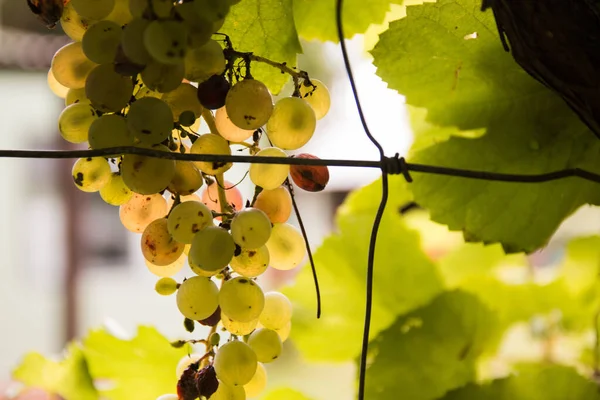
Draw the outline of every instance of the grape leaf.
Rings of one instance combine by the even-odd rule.
[[[456,127],[462,130],[487,129],[482,138],[470,139],[452,137],[448,140],[413,153],[412,162],[460,168],[510,173],[533,174],[574,167],[586,168],[600,173],[597,161],[600,151],[599,142],[559,97],[527,75],[501,47],[492,13],[480,11],[481,0],[440,0],[439,2],[406,8],[408,17],[391,23],[372,52],[378,75],[405,96],[409,105],[427,108],[427,122],[442,127]],[[416,201],[430,210],[432,219],[445,224],[454,230],[462,230],[468,241],[500,242],[508,252],[532,251],[544,245],[563,219],[583,204],[600,202],[600,191],[598,185],[573,179],[541,184],[504,183],[415,174],[413,188]]]
[[[261,399],[263,400],[279,400],[283,399],[288,400],[311,400],[300,392],[292,389],[286,388],[281,388],[270,391]]]
[[[21,382],[26,385],[43,389],[51,393],[59,395],[66,400],[94,400],[98,399],[98,394],[94,386],[92,378],[88,369],[88,364],[81,349],[78,345],[72,344],[68,349],[63,360],[59,362],[50,360],[37,353],[30,353],[26,355],[23,361],[13,372],[13,378]]]
[[[567,246],[566,251],[566,255],[561,265],[561,274],[569,290],[574,294],[584,294],[594,287],[598,285],[598,277],[600,273],[600,236],[591,236],[589,237],[577,238],[570,241]]]
[[[460,291],[453,291],[443,293],[426,306],[398,318],[394,324],[384,331],[370,344],[371,362],[367,371],[366,398],[375,400],[398,399],[398,394],[402,392],[402,398],[414,400],[428,400],[438,398],[449,390],[465,385],[476,377],[476,360],[482,352],[495,337],[496,316],[474,296]]]
[[[290,66],[296,66],[297,53],[301,53],[302,49],[293,20],[292,0],[245,0],[232,7],[220,32],[229,35],[236,50],[253,53],[279,63],[285,63]],[[263,63],[253,62],[251,70],[253,77],[265,83],[273,93],[277,94],[288,80],[290,75],[282,74],[280,70]]]
[[[374,216],[381,196],[380,180],[352,194],[338,212],[337,221],[339,232],[327,238],[315,254],[315,262],[319,277],[323,306],[322,319],[316,319],[315,310],[314,285],[309,266],[305,266],[298,276],[295,285],[284,290],[294,304],[292,339],[305,357],[311,360],[341,361],[354,358],[360,353],[365,297],[365,282],[369,239]],[[426,303],[442,290],[441,280],[433,263],[426,258],[419,245],[419,236],[405,225],[398,211],[399,206],[412,199],[401,177],[390,177],[390,200],[380,228],[374,270],[372,337],[376,336],[378,332],[392,324],[398,314],[407,312]],[[323,338],[335,338],[335,340],[323,340]]]

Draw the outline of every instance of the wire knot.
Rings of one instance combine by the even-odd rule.
[[[400,157],[398,152],[394,157],[383,157],[382,162],[382,168],[385,172],[389,174],[394,175],[402,174],[407,182],[411,183],[413,180],[410,174],[409,168],[407,163],[404,157]]]

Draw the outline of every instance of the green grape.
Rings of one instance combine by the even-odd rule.
[[[257,249],[264,245],[269,238],[271,231],[271,222],[265,213],[255,208],[246,208],[236,214],[231,223],[231,234],[235,242],[240,246],[247,249]]]
[[[203,179],[200,172],[192,162],[186,161],[176,161],[175,169],[175,173],[171,181],[168,186],[169,191],[174,194],[185,195],[189,195],[196,192],[203,184]]]
[[[153,12],[157,17],[161,18],[165,18],[169,17],[173,8],[173,0],[150,0],[151,8]]]
[[[126,186],[120,173],[116,172],[114,174],[113,172],[109,181],[100,191],[100,195],[103,200],[108,204],[115,206],[119,206],[124,204],[128,202],[133,196],[133,192]]]
[[[249,169],[249,175],[252,182],[257,186],[261,187],[266,190],[272,190],[282,185],[289,173],[290,169],[289,165],[277,164],[263,164],[253,163]],[[281,157],[288,157],[281,149],[270,147],[262,150],[257,153],[256,156]]]
[[[209,340],[208,341],[210,345],[214,346],[218,346],[220,343],[221,338],[219,334],[220,333],[214,332],[209,336]]]
[[[196,12],[204,17],[211,22],[216,22],[221,20],[225,18],[229,11],[229,5],[226,1],[218,0],[193,0],[194,7],[196,8]]]
[[[156,61],[152,61],[147,64],[145,69],[141,72],[141,77],[143,84],[147,86],[151,90],[163,93],[169,92],[176,89],[181,83],[184,78],[185,70],[183,63],[177,64],[163,64]]]
[[[144,17],[147,13],[149,1],[147,0],[128,0],[129,10],[130,14],[135,18],[140,18]]]
[[[273,330],[266,328],[262,328],[254,331],[248,339],[248,344],[256,354],[258,361],[265,363],[268,363],[273,361],[279,357],[282,351],[282,342],[278,334]]]
[[[214,394],[210,396],[208,400],[245,400],[246,396],[244,390],[242,386],[231,386],[219,380],[219,384],[217,390]]]
[[[188,41],[188,45],[193,48],[199,47],[205,44],[211,37],[214,30],[212,29],[213,24],[202,15],[196,12],[194,5],[190,2],[176,4],[175,11],[176,13],[187,27],[189,32]]]
[[[176,292],[178,287],[178,283],[173,279],[169,277],[165,277],[158,280],[155,286],[155,291],[159,294],[164,296],[168,296]]]
[[[294,150],[304,146],[313,136],[316,126],[316,117],[314,112],[310,105],[302,99],[297,97],[288,97],[280,100],[276,103],[271,116],[266,126],[268,136],[273,145],[283,149]]]
[[[292,315],[292,304],[288,298],[284,294],[277,292],[267,292],[265,295],[265,306],[259,318],[261,325],[269,329],[276,330],[282,329],[290,322]]]
[[[168,104],[159,99],[151,97],[144,97],[134,102],[131,106],[127,115],[127,122],[129,129],[133,132],[134,136],[143,143],[151,145],[161,143],[170,136],[173,129],[173,114]]]
[[[147,19],[136,18],[129,23],[123,30],[121,41],[123,51],[126,57],[133,62],[140,65],[147,65],[152,59],[144,45],[144,32],[150,23]]]
[[[315,113],[316,119],[318,120],[324,117],[328,113],[330,106],[330,95],[328,89],[323,82],[315,79],[311,79],[312,86],[303,84],[300,88],[300,96],[311,106]]]
[[[51,67],[52,74],[60,84],[71,89],[84,88],[87,76],[96,65],[86,57],[82,50],[82,46],[80,42],[74,42],[64,46],[57,51],[52,60]]]
[[[190,257],[188,257],[188,263],[190,267],[190,268],[196,275],[206,277],[211,277],[216,275],[220,273],[221,271],[222,270],[208,271],[207,271],[201,268],[193,263]],[[191,245],[190,248],[191,250]]]
[[[264,306],[264,295],[262,289],[253,280],[243,277],[237,277],[223,283],[219,296],[219,304],[223,313],[234,320],[241,322],[249,322],[258,318],[263,310]]]
[[[231,150],[227,141],[220,136],[215,134],[203,134],[194,142],[190,150],[192,154],[206,154],[231,155]],[[232,165],[232,163],[215,162],[204,162],[200,161],[195,163],[199,170],[209,175],[214,175],[223,173],[229,169]]]
[[[249,322],[240,322],[232,319],[223,313],[221,315],[221,321],[225,329],[229,332],[234,335],[240,336],[244,336],[249,334],[253,332],[256,328],[258,324],[258,319],[255,319]]]
[[[179,400],[179,396],[175,394],[165,394],[160,396],[155,400]]]
[[[90,104],[82,103],[78,103],[69,106],[63,110],[59,117],[58,125],[61,136],[67,141],[73,143],[82,143],[87,141],[90,127],[98,118],[95,110]]]
[[[129,9],[129,0],[116,0],[115,5],[112,11],[105,19],[116,23],[120,26],[124,26],[131,22],[133,17]]]
[[[49,87],[54,94],[59,97],[65,99],[70,89],[64,86],[57,81],[53,74],[51,69],[50,69],[47,74],[47,82]]]
[[[103,19],[109,15],[115,6],[115,0],[70,0],[75,10],[81,17],[93,20],[99,20]]]
[[[73,41],[77,42],[81,41],[85,32],[88,28],[93,22],[89,19],[81,17],[75,10],[72,2],[68,2],[64,7],[62,16],[60,22],[62,28],[66,35],[70,37]]]
[[[107,160],[101,157],[95,157],[93,158],[81,158],[77,160],[72,169],[72,176],[77,188],[85,192],[94,192],[98,191],[109,182],[111,175],[111,171],[110,166]]]
[[[224,56],[223,49],[219,43],[214,40],[210,39],[204,45],[189,50],[184,60],[185,66],[185,78],[194,82],[202,82],[214,75],[220,75],[225,71],[226,61]]]
[[[85,88],[83,87],[84,88],[74,89],[68,89],[68,91],[65,98],[65,106],[67,106],[78,103],[90,103],[85,94]]]
[[[254,375],[250,381],[244,385],[245,396],[249,398],[253,398],[259,396],[264,390],[267,384],[267,375],[266,370],[263,364],[259,361],[257,369]]]
[[[169,105],[173,114],[173,120],[176,122],[184,111],[192,111],[197,119],[202,113],[203,108],[197,97],[197,88],[188,83],[181,83],[175,90],[166,93],[161,96],[161,99]]]
[[[214,367],[218,378],[225,383],[232,386],[243,385],[247,384],[255,374],[257,367],[257,357],[253,350],[245,343],[237,340],[233,340],[220,347],[217,352],[214,359]]]
[[[180,312],[187,318],[194,320],[202,320],[211,316],[216,310],[218,306],[218,297],[219,289],[213,281],[206,277],[195,276],[184,281],[180,286],[177,293],[177,305]]]
[[[133,193],[131,199],[120,207],[119,213],[120,219],[125,228],[134,233],[142,233],[149,223],[158,218],[164,217],[167,213],[167,203],[163,196],[159,194],[144,195]]]
[[[222,137],[229,141],[234,142],[242,142],[253,136],[254,130],[248,130],[242,129],[232,123],[227,114],[225,107],[221,107],[216,111],[215,116],[215,124],[219,133],[220,133]]]
[[[209,226],[201,230],[194,236],[189,253],[190,262],[202,269],[208,271],[219,271],[226,267],[233,257],[235,250],[235,245],[233,240],[228,231],[222,228],[213,226]]]
[[[289,338],[291,331],[292,324],[291,319],[284,327],[275,330],[280,337],[281,341],[284,342]]]
[[[144,33],[144,44],[150,55],[157,61],[167,64],[178,64],[183,62],[187,49],[187,30],[184,24],[172,20],[160,21],[157,20],[150,23]]]
[[[190,127],[195,124],[195,123],[198,118],[194,112],[192,111],[187,110],[182,112],[179,116],[178,121],[179,124],[185,127]]]
[[[248,278],[256,277],[265,272],[269,264],[269,252],[265,245],[255,249],[248,249],[242,248],[241,253],[233,258],[230,263],[232,269],[239,274]]]
[[[250,130],[258,129],[268,121],[273,111],[273,107],[271,95],[266,87],[262,82],[252,79],[246,79],[239,82],[232,87],[227,94],[225,105],[230,120],[237,126],[243,129]]]
[[[213,219],[212,212],[202,202],[190,201],[181,203],[174,207],[170,213],[168,219],[168,229],[171,235],[179,242],[191,244],[195,234],[201,230],[213,224]]]
[[[274,225],[269,239],[266,245],[269,251],[270,257],[270,266],[276,269],[283,270],[289,270],[298,266],[303,260],[306,254],[306,245],[303,236],[296,227],[286,223]]]
[[[164,266],[169,265],[176,261],[182,254],[185,246],[174,239],[169,232],[167,218],[161,218],[152,222],[147,226],[142,235],[141,242],[142,253],[146,260],[157,266]]]
[[[175,164],[174,160],[156,158],[139,155],[130,154],[124,156],[121,166],[121,170],[125,184],[134,192],[142,194],[154,194],[162,191],[169,185],[175,173]],[[166,152],[170,151],[167,147],[162,145],[150,146],[139,146]]]
[[[128,104],[133,92],[133,83],[131,79],[115,72],[113,64],[102,64],[94,68],[89,74],[86,80],[85,85],[86,95],[96,109],[105,112],[118,112],[125,108]]]
[[[164,266],[160,266],[153,264],[148,260],[144,259],[146,265],[149,271],[153,274],[159,277],[170,277],[176,274],[181,271],[181,270],[185,264],[186,254],[181,254],[179,258],[172,263],[168,265]]]
[[[272,223],[284,223],[289,219],[292,209],[292,200],[289,191],[284,187],[280,187],[270,190],[264,190],[259,193],[253,206],[258,209],[262,210],[269,218]]]
[[[82,40],[82,49],[87,58],[96,63],[100,64],[113,62],[117,53],[117,49],[121,41],[122,31],[121,26],[111,21],[99,21],[91,26],[85,33]]]
[[[128,128],[126,119],[120,115],[114,114],[107,114],[103,115],[92,123],[89,129],[88,138],[89,144],[92,149],[96,149],[126,146],[132,146],[134,143],[134,139],[132,134]]]

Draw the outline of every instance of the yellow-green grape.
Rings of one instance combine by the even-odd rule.
[[[142,233],[149,223],[156,219],[164,217],[167,213],[167,202],[163,196],[159,194],[144,195],[133,193],[131,199],[120,207],[119,213],[120,219],[125,228],[134,233]]]
[[[126,119],[120,115],[114,114],[105,114],[93,122],[90,127],[87,139],[91,148],[96,149],[126,146],[132,146],[134,143],[134,138],[128,127]]]
[[[315,113],[309,104],[301,98],[295,97],[288,97],[280,100],[276,103],[271,116],[266,127],[268,136],[274,146],[288,150],[294,150],[299,148],[306,144],[313,136],[316,126],[316,118]]]
[[[255,249],[248,249],[242,248],[241,253],[233,258],[230,263],[231,268],[240,275],[250,278],[256,277],[265,272],[269,264],[269,252],[265,245]]]
[[[144,33],[144,44],[150,55],[157,61],[167,64],[178,64],[183,62],[187,49],[187,30],[184,24],[172,20],[160,21],[156,20],[149,24]]]
[[[115,6],[115,0],[70,0],[75,10],[81,17],[93,20],[99,20],[103,19],[109,15],[112,11]]]
[[[101,157],[96,157],[92,158],[82,158],[76,161],[72,170],[72,174],[74,182],[77,188],[85,192],[94,192],[98,191],[109,182],[111,175],[111,171],[110,166],[107,160]]]
[[[223,19],[226,17],[229,11],[229,5],[226,1],[218,0],[195,0],[193,2],[197,12],[202,15],[208,20],[214,23]]]
[[[50,69],[47,74],[47,82],[49,87],[54,94],[59,97],[65,99],[70,89],[64,86],[57,81],[53,74],[51,69]]]
[[[227,94],[225,105],[230,120],[237,126],[243,129],[250,130],[255,130],[267,123],[273,111],[273,105],[271,95],[266,87],[262,82],[252,79],[246,79],[239,82],[232,87]]]
[[[215,124],[218,130],[222,137],[229,141],[234,142],[242,142],[253,136],[254,130],[247,130],[240,128],[231,122],[228,115],[225,107],[221,107],[216,111],[215,116]]]
[[[231,155],[231,150],[227,141],[218,135],[212,134],[203,134],[194,142],[190,150],[192,154],[206,154],[227,155]],[[195,162],[195,163],[199,170],[209,175],[214,175],[223,173],[229,169],[232,165],[231,163],[217,162],[201,162]]]
[[[233,340],[220,347],[217,352],[214,359],[214,367],[218,378],[225,383],[232,386],[244,385],[250,382],[256,371],[257,367],[257,357],[253,350],[245,343],[237,340]]]
[[[184,281],[180,286],[177,293],[177,305],[180,312],[187,318],[193,320],[202,320],[211,316],[216,310],[218,306],[218,296],[219,290],[214,282],[210,278],[195,276]]]
[[[157,266],[163,266],[170,265],[182,255],[185,245],[175,240],[169,232],[167,218],[161,218],[154,221],[147,226],[142,235],[141,242],[142,253],[146,260]]]
[[[269,329],[276,330],[282,329],[290,322],[292,315],[292,304],[288,298],[284,294],[277,292],[267,292],[265,295],[265,306],[259,318],[261,325]]]
[[[284,223],[289,219],[292,209],[292,200],[289,191],[284,187],[280,187],[270,190],[263,190],[257,197],[254,203],[254,207],[263,211],[269,218],[272,223]]]
[[[301,97],[311,106],[315,113],[316,119],[318,120],[324,117],[328,113],[330,106],[330,95],[328,89],[322,81],[314,79],[311,80],[312,85],[301,85],[300,90]]]
[[[206,277],[211,277],[216,275],[221,272],[221,270],[209,271],[207,271],[201,268],[194,264],[189,256],[189,249],[191,249],[191,245],[187,245],[189,246],[188,251],[188,263],[190,267],[190,268],[196,275]]]
[[[196,192],[203,184],[203,179],[201,173],[193,163],[188,161],[176,161],[175,168],[175,173],[171,181],[168,186],[169,191],[174,194],[185,195],[189,195]]]
[[[246,400],[246,395],[243,386],[231,386],[219,380],[219,384],[216,392],[209,397],[208,400]]]
[[[212,76],[221,74],[225,71],[226,61],[223,53],[223,49],[219,43],[214,40],[210,39],[206,43],[199,47],[195,48],[189,50],[184,59],[185,67],[185,78],[194,82],[201,82],[206,80]]]
[[[144,45],[144,32],[150,23],[147,19],[137,18],[131,21],[123,30],[121,41],[123,51],[127,58],[133,62],[140,65],[146,65],[151,61],[151,57]]]
[[[128,25],[126,24],[130,23],[133,17],[129,9],[129,0],[116,0],[115,5],[112,11],[105,19],[116,23],[121,26]]]
[[[202,15],[197,13],[193,3],[191,2],[184,3],[176,4],[175,11],[176,13],[187,27],[189,32],[188,43],[190,47],[195,48],[202,46],[211,38],[213,31],[213,24]]]
[[[223,313],[234,320],[242,322],[249,322],[258,318],[263,310],[264,306],[264,295],[260,286],[250,279],[243,277],[237,277],[223,283],[219,296],[219,304]]]
[[[188,83],[181,83],[175,90],[166,93],[161,96],[161,99],[168,104],[172,111],[174,121],[178,121],[179,118],[182,112],[187,111],[192,111],[196,117],[200,117],[203,108],[197,97],[197,88]]]
[[[114,174],[113,172],[109,181],[105,186],[100,189],[100,195],[103,200],[108,204],[115,206],[119,206],[124,204],[128,202],[133,196],[133,192],[126,186],[120,173],[116,172]]]
[[[155,286],[155,291],[159,294],[164,296],[168,296],[176,292],[178,287],[177,282],[173,279],[169,277],[165,277],[158,280]]]
[[[113,64],[102,64],[94,68],[89,74],[86,80],[85,85],[86,96],[95,108],[104,112],[118,112],[125,108],[128,104],[133,92],[133,83],[131,79],[115,72]]]
[[[253,398],[259,396],[264,390],[267,384],[267,375],[266,370],[263,364],[259,362],[255,374],[252,378],[248,383],[244,385],[244,389],[246,397]]]
[[[113,62],[122,36],[122,27],[113,22],[104,20],[106,21],[100,21],[92,25],[85,33],[82,40],[82,49],[87,58],[96,63],[100,64]]]
[[[210,334],[208,341],[209,344],[213,346],[217,346],[220,344],[221,338],[220,334],[216,332],[214,332]]]
[[[131,106],[127,115],[127,122],[129,129],[133,132],[134,136],[143,143],[151,145],[161,143],[170,136],[173,129],[173,115],[169,106],[163,101],[159,99],[151,97],[144,97],[134,102]]]
[[[121,166],[121,172],[125,183],[132,191],[142,194],[154,194],[162,191],[169,185],[175,173],[175,161],[173,160],[156,158],[138,155],[130,154],[124,156]],[[168,152],[169,150],[166,146],[160,145],[150,147],[146,146],[148,148]]]
[[[82,46],[80,42],[74,42],[64,46],[57,51],[52,60],[51,67],[52,73],[57,81],[62,85],[71,89],[77,89],[85,86],[87,76],[96,65],[86,57],[82,50]]]
[[[231,223],[231,234],[235,242],[240,246],[247,249],[257,249],[264,245],[269,238],[271,231],[271,222],[265,213],[260,210],[253,208],[246,208],[236,214]]]
[[[82,143],[88,140],[88,132],[94,121],[98,119],[96,112],[90,104],[82,103],[71,105],[64,109],[60,115],[58,125],[61,136],[67,141],[73,143]]]
[[[149,4],[148,0],[128,0],[129,6],[129,11],[134,18],[142,18],[147,12]]]
[[[146,265],[149,271],[153,274],[159,277],[170,277],[176,274],[181,271],[181,270],[185,264],[185,260],[186,258],[185,254],[181,254],[179,258],[172,263],[168,265],[164,266],[160,266],[153,264],[148,260],[144,259]]]
[[[256,328],[258,324],[258,318],[248,322],[240,322],[232,319],[223,313],[221,315],[221,321],[225,329],[229,332],[234,335],[240,336],[244,336],[249,334],[253,332]]]
[[[73,41],[77,42],[81,41],[85,32],[88,28],[93,22],[89,19],[81,17],[75,10],[72,2],[68,2],[64,7],[62,16],[60,22],[62,28],[66,35],[70,37]]]
[[[174,207],[170,213],[168,219],[168,229],[171,235],[179,242],[184,243],[191,244],[195,234],[201,230],[213,224],[213,218],[212,213],[208,207],[200,202],[191,201],[181,203]]]
[[[173,8],[173,0],[150,0],[151,8],[153,12],[156,16],[160,18],[164,18],[169,17]]]
[[[78,103],[90,103],[89,99],[86,97],[85,92],[85,88],[83,87],[84,88],[72,89],[68,89],[68,91],[65,98],[65,106],[67,106]]]
[[[249,169],[249,175],[252,182],[257,186],[261,187],[266,190],[272,190],[282,185],[289,173],[290,169],[289,165],[277,164],[264,164],[252,163]],[[256,156],[281,157],[287,157],[286,153],[279,149],[274,147],[270,147],[262,150],[257,153]]]
[[[226,267],[233,257],[235,250],[235,244],[229,232],[222,228],[213,226],[209,226],[201,230],[194,236],[189,253],[190,262],[202,269],[208,271],[219,271]]]
[[[266,244],[270,255],[270,266],[276,269],[283,270],[289,270],[298,266],[303,260],[306,254],[306,245],[303,237],[299,230],[290,224],[283,223],[274,225],[269,239]]]
[[[283,349],[282,342],[278,334],[273,330],[266,328],[262,328],[254,331],[248,339],[248,344],[256,354],[258,361],[265,363],[268,363],[273,361],[279,357]]]
[[[165,64],[155,61],[151,61],[146,66],[141,75],[142,82],[150,89],[161,93],[165,93],[176,89],[181,83],[184,78],[185,70],[183,63],[175,64]]]
[[[281,341],[284,342],[289,338],[291,331],[292,324],[291,319],[285,326],[280,329],[276,329],[275,332],[277,332],[280,337]]]

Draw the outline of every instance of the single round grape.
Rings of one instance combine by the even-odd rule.
[[[192,262],[191,258],[188,257],[188,263],[190,267],[190,268],[196,275],[206,277],[211,277],[216,275],[220,273],[221,271],[222,270],[208,271],[203,269],[196,265]],[[189,244],[190,248],[191,249],[192,248]],[[189,251],[188,254],[189,256]]]
[[[237,277],[223,283],[219,296],[219,304],[223,313],[234,320],[242,322],[249,322],[259,317],[264,307],[264,295],[260,286],[250,279],[243,277]]]
[[[214,359],[214,367],[219,379],[229,385],[235,386],[247,384],[255,374],[257,367],[257,360],[256,355],[250,347],[245,343],[237,340],[233,340],[220,347],[217,352]]]
[[[232,123],[227,114],[225,107],[221,107],[216,111],[215,118],[215,124],[218,130],[222,137],[229,141],[234,142],[242,142],[248,139],[253,135],[254,131],[242,129]]]
[[[57,81],[53,74],[51,69],[50,69],[47,74],[47,82],[49,87],[54,94],[59,97],[65,99],[70,89],[64,86]]]
[[[110,181],[111,174],[110,166],[107,160],[101,157],[88,158],[80,158],[74,165],[72,171],[73,180],[77,188],[85,192],[97,192]]]
[[[184,161],[176,161],[175,168],[175,173],[171,181],[168,186],[169,191],[174,194],[185,195],[189,195],[197,191],[203,185],[203,179],[200,172],[192,162]]]
[[[161,18],[165,18],[169,17],[173,8],[173,1],[169,0],[150,0],[151,8],[153,12],[157,17]]]
[[[195,8],[192,2],[188,2],[186,3],[181,3],[176,5],[175,12],[186,26],[188,30],[188,45],[192,48],[197,48],[202,46],[209,41],[214,31],[212,28],[212,23],[205,18],[204,15],[198,13]]]
[[[155,291],[159,294],[164,296],[168,296],[176,292],[178,287],[177,282],[173,279],[169,277],[165,277],[158,280],[155,286]]]
[[[195,124],[195,123],[198,118],[194,112],[192,111],[187,110],[182,112],[179,116],[178,121],[179,124],[185,127],[190,127]]]
[[[155,60],[165,64],[178,64],[183,62],[187,49],[187,30],[184,24],[171,20],[167,20],[161,21],[157,20],[150,23],[144,32],[144,44],[149,53]]]
[[[258,209],[262,210],[269,218],[272,223],[285,223],[290,217],[293,205],[291,196],[287,188],[282,186],[271,190],[263,190],[257,197],[253,206]]]
[[[280,100],[275,104],[272,114],[267,123],[266,129],[269,138],[273,145],[286,150],[295,150],[305,145],[312,137],[316,128],[316,117],[314,112],[310,105],[302,99],[297,97],[288,97]]]
[[[226,61],[224,56],[223,49],[219,43],[214,40],[210,39],[205,44],[200,47],[192,49],[188,52],[184,60],[186,72],[185,77],[188,80],[194,82],[201,82],[205,81],[214,75],[220,75],[225,71]]]
[[[190,262],[202,269],[208,271],[219,271],[226,267],[233,257],[235,250],[235,244],[230,234],[226,230],[219,227],[209,226],[199,231],[193,238],[189,254]]]
[[[128,127],[126,119],[120,115],[114,114],[106,114],[98,118],[91,124],[87,138],[92,149],[96,149],[126,146],[132,146],[134,143],[134,138]]]
[[[103,200],[108,204],[115,206],[119,206],[124,204],[128,202],[132,197],[133,193],[125,184],[122,177],[118,172],[111,173],[111,177],[108,183],[100,189],[100,195]]]
[[[185,69],[183,63],[175,64],[163,64],[156,61],[152,61],[147,64],[145,69],[142,71],[141,76],[144,86],[145,84],[151,90],[163,93],[169,92],[176,89],[181,83],[184,78]]]
[[[93,22],[89,19],[81,17],[75,10],[72,2],[68,2],[64,7],[62,15],[60,22],[62,28],[66,35],[70,37],[73,41],[77,42],[81,41],[85,32]]]
[[[169,232],[167,218],[161,218],[154,221],[147,226],[142,235],[141,242],[142,253],[146,260],[157,266],[164,266],[169,265],[176,261],[182,255],[185,245],[175,240]]]
[[[138,155],[130,154],[124,156],[121,166],[121,172],[125,183],[132,191],[142,194],[155,194],[165,189],[171,181],[175,173],[175,161],[173,160],[156,158]],[[170,151],[165,146],[157,145],[150,148],[162,151]]]
[[[173,128],[173,114],[169,105],[162,100],[151,97],[145,97],[135,101],[131,106],[127,115],[127,123],[129,128],[136,138],[143,143],[151,145],[161,143],[170,136]]]
[[[227,141],[220,136],[215,134],[204,134],[199,137],[196,140],[193,144],[190,150],[192,154],[206,154],[231,155],[231,150]],[[223,173],[232,167],[232,163],[216,162],[204,162],[200,161],[195,163],[199,170],[209,175],[214,175]]]
[[[129,6],[129,0],[115,0],[115,6],[112,11],[105,19],[116,23],[120,26],[123,26],[129,24],[133,18],[132,14],[130,13]]]
[[[118,47],[120,43],[123,30],[120,26],[113,22],[104,20],[95,23],[86,31],[82,39],[82,49],[87,58],[94,62],[99,64],[110,63],[114,60]]]
[[[312,85],[304,83],[300,88],[300,96],[311,106],[315,113],[316,119],[318,120],[324,117],[328,112],[330,108],[330,95],[328,89],[322,81],[314,79],[309,80],[312,84]]]
[[[252,79],[246,79],[235,84],[227,94],[225,105],[227,109],[227,113],[231,121],[237,126],[243,129],[250,130],[255,130],[267,123],[273,111],[273,105],[271,95],[266,87],[262,82]]]
[[[213,281],[206,277],[195,276],[184,281],[180,286],[177,293],[177,306],[181,313],[187,318],[193,320],[202,320],[207,318],[214,313],[218,306],[218,297],[219,289]]]
[[[120,207],[119,213],[120,219],[125,228],[134,233],[142,233],[149,223],[156,219],[164,217],[167,213],[167,202],[161,194],[144,195],[133,193],[131,199]]]
[[[290,167],[290,174],[295,184],[302,189],[311,192],[318,192],[324,190],[329,181],[329,171],[327,166],[294,165]],[[313,155],[304,153],[294,156],[298,158],[311,159],[320,159]]]
[[[89,99],[86,97],[85,92],[85,87],[77,89],[68,89],[68,91],[65,98],[65,106],[68,106],[73,104],[82,103],[90,103]]]
[[[266,190],[270,190],[275,189],[283,184],[289,173],[290,168],[289,165],[277,164],[261,164],[253,163],[249,169],[249,175],[252,182],[257,186],[261,187]],[[287,157],[287,155],[280,149],[273,147],[269,147],[262,150],[255,155],[259,156],[280,157]]]
[[[210,400],[246,400],[245,390],[244,392],[243,386],[231,386],[219,380],[219,384],[216,392],[207,399]]]
[[[175,394],[164,394],[160,396],[155,400],[179,400],[179,396]]]
[[[131,98],[133,91],[133,84],[132,80],[117,73],[114,69],[113,64],[102,64],[94,68],[89,74],[86,80],[85,85],[86,95],[96,109],[105,112],[118,112],[125,108]]]
[[[226,98],[230,90],[230,84],[224,76],[218,75],[214,75],[209,78],[198,85],[197,95],[200,102],[204,107],[213,110],[223,107],[226,102]]]
[[[244,336],[249,334],[253,332],[256,328],[258,324],[258,319],[253,320],[249,322],[242,322],[236,321],[230,318],[222,313],[221,317],[221,321],[225,329],[229,332],[234,335],[240,336]]]
[[[115,0],[70,0],[75,10],[81,17],[93,20],[99,20],[103,19],[109,15],[112,11],[115,6]]]
[[[244,385],[244,389],[246,397],[251,398],[257,397],[263,392],[266,387],[267,383],[267,373],[265,368],[263,364],[259,362],[255,374],[252,378],[248,383]]]
[[[258,209],[254,208],[247,208],[236,214],[231,223],[231,234],[235,242],[240,246],[247,249],[257,249],[266,244],[271,232],[271,222],[265,213]]]
[[[81,42],[74,42],[64,46],[57,51],[52,60],[51,67],[52,73],[58,82],[62,85],[71,89],[76,89],[84,87],[86,83],[86,78],[93,68],[97,65],[88,59],[83,52]]]
[[[144,45],[144,33],[150,22],[148,20],[140,18],[134,18],[123,30],[121,41],[123,51],[127,58],[136,64],[147,65],[152,59],[151,55],[149,54]]]
[[[197,118],[201,116],[203,108],[197,97],[197,88],[188,83],[181,83],[175,90],[166,93],[161,96],[161,99],[168,104],[172,111],[173,115],[173,120],[176,122],[184,111],[192,111]]]
[[[284,327],[275,330],[278,334],[279,335],[282,342],[284,342],[289,338],[291,331],[292,324],[291,319]]]
[[[58,125],[61,136],[67,141],[73,143],[82,143],[88,140],[88,132],[91,126],[98,118],[95,110],[91,105],[84,103],[70,105],[63,110],[59,117]]]
[[[203,191],[201,201],[211,210],[220,213],[221,211],[221,205],[218,193],[219,185],[215,182],[213,182]],[[226,197],[228,204],[232,207],[234,211],[241,210],[243,206],[243,200],[242,195],[238,188],[228,181],[224,181],[223,186],[225,190]]]
[[[255,249],[248,249],[242,248],[241,253],[233,258],[230,263],[231,268],[236,272],[241,275],[248,278],[256,277],[265,272],[268,267],[270,258],[268,250],[265,245]]]
[[[270,254],[270,266],[276,269],[283,270],[289,270],[298,266],[303,260],[306,254],[306,245],[303,236],[296,227],[286,223],[274,225],[269,239],[266,245]]]
[[[288,298],[283,294],[279,292],[267,292],[265,295],[265,306],[259,318],[261,325],[269,329],[276,330],[283,329],[291,319],[292,315],[292,304]]]
[[[268,363],[273,361],[279,357],[283,349],[282,342],[278,334],[273,330],[266,328],[262,328],[254,331],[248,339],[248,344],[256,354],[258,361],[265,363]]]
[[[201,202],[190,201],[181,203],[174,207],[170,213],[168,219],[168,229],[171,235],[179,242],[184,243],[191,244],[195,234],[201,230],[213,224],[212,212]]]
[[[181,254],[179,258],[169,265],[163,266],[156,265],[145,259],[144,260],[147,267],[150,272],[155,275],[159,277],[170,277],[176,274],[181,271],[181,270],[185,264],[185,260],[186,258],[185,254]]]

